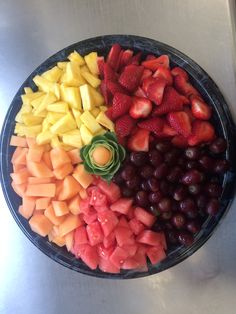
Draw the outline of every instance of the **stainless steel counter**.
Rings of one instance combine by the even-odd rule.
[[[236,114],[235,100],[236,96],[233,39],[233,30],[231,18],[236,15],[228,10],[232,3],[226,0],[150,0],[146,1],[138,0],[70,0],[66,1],[56,0],[0,0],[0,126],[11,101],[18,88],[31,71],[49,56],[67,45],[86,38],[104,34],[134,34],[149,37],[170,44],[188,55],[201,65],[212,77],[221,89],[235,118]],[[210,240],[198,252],[176,267],[157,275],[142,279],[123,281],[115,281],[90,278],[66,269],[52,261],[34,247],[19,229],[8,210],[1,192],[0,193],[0,314],[11,314],[54,314],[74,313],[89,314],[95,312],[99,314],[141,313],[222,314],[235,313],[236,301],[235,295],[236,277],[236,201],[232,206],[230,211]]]

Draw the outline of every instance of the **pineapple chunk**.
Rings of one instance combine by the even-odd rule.
[[[60,78],[62,74],[62,70],[59,67],[55,66],[53,68],[47,71],[42,74],[42,77],[48,80],[48,81],[56,83]]]
[[[80,92],[82,101],[83,109],[86,110],[92,110],[94,107],[102,105],[104,102],[104,100],[101,94],[95,89],[89,85],[87,84],[83,84],[85,85],[80,86]]]
[[[70,131],[74,129],[76,129],[77,126],[75,121],[71,113],[67,113],[67,114],[57,121],[50,129],[50,131],[54,134],[62,134]]]
[[[93,108],[91,111],[92,115],[96,118],[100,112],[99,108],[95,107],[97,108]]]
[[[33,80],[34,82],[39,89],[47,93],[50,92],[54,92],[54,83],[41,76],[37,75],[33,78]]]
[[[48,105],[49,105],[57,101],[57,99],[55,95],[53,93],[49,92],[45,95],[45,96],[42,101],[36,109],[35,108],[34,115],[36,116],[46,109]]]
[[[33,92],[35,93],[30,93],[21,95],[22,103],[26,105],[32,104],[31,103],[32,101],[45,94],[42,92]]]
[[[25,87],[24,90],[25,94],[32,94],[33,92],[33,90],[29,87]]]
[[[85,72],[89,72],[89,68],[85,65],[81,66],[80,69],[81,73]]]
[[[92,86],[95,88],[96,88],[101,84],[101,80],[97,78],[97,77],[92,74],[88,72],[82,72],[82,75],[87,82]]]
[[[103,128],[98,132],[93,135],[95,136],[102,135],[106,133],[107,131]]]
[[[45,130],[47,131],[44,131],[38,134],[36,138],[36,141],[38,145],[50,144],[48,143],[50,143],[53,136],[53,135],[49,130]]]
[[[104,111],[103,112],[107,111],[108,107],[104,105],[99,107],[100,111]]]
[[[64,75],[62,76],[61,81],[63,83],[68,86],[77,87],[86,83],[86,82],[82,76],[80,70],[80,68],[78,64],[73,62],[69,62],[66,67],[66,71]]]
[[[62,61],[64,62],[58,62],[57,65],[60,69],[65,70],[68,63],[67,61]]]
[[[84,58],[76,51],[72,52],[68,57],[68,58],[71,62],[75,62],[76,63],[80,66],[80,65],[84,65],[85,63]]]
[[[76,122],[78,129],[81,127],[82,123],[81,118],[80,120],[81,112],[75,109],[72,109],[72,112]]]
[[[64,101],[65,101],[70,105],[71,109],[75,109],[80,110],[82,109],[81,104],[81,100],[79,88],[75,87],[64,87]]]
[[[22,114],[24,113],[28,113],[32,112],[32,106],[31,105],[27,105],[23,104],[21,108]]]
[[[60,84],[56,83],[54,84],[54,88],[53,92],[57,98],[58,99],[60,99],[61,95],[60,90]]]
[[[47,106],[47,110],[50,111],[60,113],[64,113],[68,112],[69,108],[67,103],[62,101],[59,101],[52,104],[50,104]]]
[[[95,89],[92,87],[90,87],[91,91],[91,93],[94,105],[95,106],[99,107],[100,106],[104,104],[104,99],[100,92],[99,92]]]
[[[38,117],[45,118],[46,117],[48,112],[45,110],[43,110],[43,111],[39,113],[36,115],[35,114],[33,111],[33,115]]]
[[[47,94],[42,93],[44,94],[42,95],[41,96],[36,98],[37,99],[33,99],[30,103],[31,106],[35,109],[37,109],[40,105],[44,99],[46,95]]]
[[[80,128],[80,132],[82,141],[84,145],[86,145],[90,143],[93,137],[92,133],[90,132],[84,124],[82,124]]]
[[[54,135],[51,140],[51,144],[52,148],[61,147],[61,143],[62,144],[59,139],[57,135]]]
[[[66,86],[64,84],[60,84],[60,97],[62,101],[66,101]]]
[[[22,120],[25,125],[28,126],[38,125],[42,123],[43,119],[42,117],[37,117],[35,116],[31,113],[26,113],[22,115]]]
[[[42,129],[42,125],[28,126],[26,126],[23,124],[16,123],[15,130],[14,132],[18,134],[20,136],[32,137],[36,137],[41,131]]]
[[[99,73],[97,62],[97,52],[91,52],[91,53],[85,56],[84,58],[87,65],[89,69],[92,74],[98,75]]]
[[[96,121],[103,126],[111,131],[114,131],[114,126],[113,122],[109,119],[103,111],[102,110],[96,118]]]
[[[63,143],[67,145],[73,146],[77,148],[81,148],[82,146],[82,141],[80,133],[80,130],[76,129],[76,130],[71,131],[63,134],[62,139]]]
[[[47,121],[52,124],[54,124],[63,117],[65,116],[65,113],[64,113],[48,112],[47,115]]]
[[[98,132],[101,131],[102,128],[101,127],[96,120],[92,114],[88,111],[84,111],[80,117],[81,120],[84,124],[93,134]]]
[[[23,123],[23,117],[22,108],[17,114],[15,118],[15,122],[22,123]]]
[[[48,120],[49,119],[45,118],[42,123],[42,132],[47,131],[45,130],[49,130],[52,125]]]

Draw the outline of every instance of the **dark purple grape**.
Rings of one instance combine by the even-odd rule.
[[[171,210],[175,212],[179,210],[179,203],[173,199],[172,202],[172,206]]]
[[[122,177],[121,172],[117,172],[114,176],[112,180],[112,181],[118,185],[121,185],[124,181]]]
[[[205,186],[205,190],[207,194],[211,197],[220,197],[220,196],[222,192],[222,188],[219,184],[215,183],[207,183]]]
[[[144,152],[131,152],[130,155],[130,161],[135,165],[139,167],[145,165],[148,159],[147,156],[148,155]]]
[[[164,163],[163,163],[157,167],[156,168],[154,172],[154,176],[158,179],[160,179],[166,177],[168,173],[168,166]]]
[[[189,246],[193,244],[194,240],[193,235],[187,231],[180,231],[178,235],[178,240],[180,243],[181,244],[185,246]]]
[[[149,154],[149,159],[151,164],[156,167],[157,166],[158,166],[162,163],[163,159],[162,155],[161,154],[158,150],[154,149],[150,151]]]
[[[163,197],[160,191],[155,191],[157,192],[153,192],[149,193],[148,197],[150,202],[153,203],[158,203]]]
[[[171,183],[169,183],[168,190],[168,195],[172,197],[176,188],[176,185]]]
[[[150,205],[149,208],[150,213],[151,213],[155,216],[160,216],[160,210],[159,210],[157,205]]]
[[[225,151],[227,147],[227,143],[225,139],[221,138],[219,138],[215,139],[210,145],[209,148],[212,153],[217,154],[221,153]]]
[[[156,149],[162,153],[164,153],[168,152],[171,148],[171,144],[168,142],[160,142],[156,144]]]
[[[154,192],[158,191],[160,186],[159,182],[156,178],[152,177],[148,179],[147,182],[150,190]]]
[[[190,208],[190,209],[186,211],[186,215],[189,219],[193,219],[197,217],[198,213],[198,212],[197,208]]]
[[[188,231],[194,234],[195,234],[200,231],[201,227],[199,222],[196,220],[191,220],[187,222],[186,227]]]
[[[220,174],[222,174],[228,171],[229,167],[229,162],[226,160],[216,160],[215,163],[214,168],[214,172]]]
[[[193,169],[197,169],[198,167],[198,162],[196,161],[190,161],[192,160],[186,162],[185,160],[185,166],[187,170]]]
[[[141,184],[141,189],[145,191],[149,191],[149,186],[147,181],[142,181]]]
[[[135,190],[139,188],[140,184],[140,179],[139,177],[135,175],[132,179],[126,181],[126,186],[130,189]]]
[[[214,198],[212,198],[212,200],[211,198],[207,204],[206,208],[206,212],[210,215],[213,216],[217,214],[219,210],[220,204],[218,200]]]
[[[160,210],[163,212],[171,211],[172,207],[172,202],[170,198],[165,197],[161,199],[158,204]]]
[[[183,200],[180,203],[180,210],[185,213],[186,213],[190,210],[196,210],[196,205],[193,199],[191,198],[187,198]]]
[[[183,184],[190,185],[199,183],[203,180],[203,176],[202,173],[195,169],[193,169],[188,171],[182,176],[181,181]]]
[[[173,148],[172,150],[167,152],[166,154],[165,152],[164,159],[165,163],[169,165],[169,166],[173,166],[175,163],[176,165],[177,159],[176,151]]]
[[[179,185],[175,190],[173,194],[173,196],[174,200],[178,201],[182,201],[187,195],[187,190],[185,186],[181,185]]]
[[[173,226],[171,222],[169,221],[163,221],[162,219],[163,223],[163,228],[166,230],[173,230]]]
[[[122,195],[125,197],[132,197],[134,195],[134,191],[133,190],[126,187],[122,187],[122,191],[121,189],[122,193]]]
[[[177,165],[181,167],[181,168],[185,168],[186,166],[186,159],[183,157],[179,157],[177,160]]]
[[[153,230],[157,232],[162,231],[165,229],[164,226],[164,222],[162,220],[158,219],[157,219],[155,223],[153,224],[152,229]]]
[[[148,197],[148,193],[145,191],[138,191],[136,194],[135,199],[136,203],[140,206],[146,207],[147,205],[148,207],[149,202]]]
[[[172,244],[176,244],[178,241],[178,235],[176,231],[172,229],[173,230],[168,230],[165,232],[168,243]]]
[[[163,212],[161,213],[161,217],[163,220],[167,220],[171,219],[172,215],[172,212],[170,211],[165,211],[167,212]]]
[[[172,221],[171,219],[173,225],[178,229],[180,229],[184,228],[186,223],[186,219],[184,215],[181,213],[177,213],[172,217]]]
[[[131,165],[126,165],[121,172],[121,176],[125,181],[129,180],[133,178],[136,172],[135,168]]]
[[[197,195],[200,194],[201,190],[201,185],[199,184],[191,184],[193,185],[189,185],[188,188],[189,193],[193,195]]]
[[[183,171],[182,170],[179,166],[176,166],[172,168],[169,172],[167,176],[167,180],[170,182],[174,183],[179,181],[180,177],[183,175]]]
[[[201,194],[197,196],[196,199],[196,203],[198,208],[200,209],[204,209],[206,207],[208,200],[208,198],[203,194]]]
[[[154,172],[154,168],[152,166],[146,165],[142,167],[140,173],[140,174],[143,178],[147,179],[153,176]]]
[[[204,155],[199,159],[199,164],[203,167],[201,168],[208,170],[206,171],[211,171],[213,167],[214,163],[214,159],[206,155]]]
[[[199,158],[200,154],[199,148],[195,147],[189,147],[185,149],[184,154],[187,159],[192,160],[197,160]]]
[[[163,195],[168,195],[169,193],[169,183],[165,180],[161,180],[160,183],[160,190]]]

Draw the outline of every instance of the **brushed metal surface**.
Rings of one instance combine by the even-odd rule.
[[[139,0],[121,1],[109,0],[70,0],[66,1],[56,0],[0,0],[0,106],[1,110],[0,121],[1,126],[9,105],[19,86],[35,67],[52,54],[71,43],[87,38],[103,34],[132,34],[146,36],[170,44],[188,55],[203,67],[217,83],[229,104],[232,114],[236,117],[235,99],[236,95],[233,30],[231,18],[235,16],[230,2],[226,0],[201,0],[197,1],[185,0],[153,0],[145,1]],[[22,233],[11,216],[0,191],[0,314],[29,314],[74,313],[89,314],[94,312],[98,314],[143,313],[184,313],[193,314],[201,313],[228,314],[235,313],[236,259],[236,201],[232,205],[231,209],[213,236],[198,252],[176,267],[157,275],[142,279],[123,281],[112,281],[87,277],[66,269],[52,261],[35,248]]]

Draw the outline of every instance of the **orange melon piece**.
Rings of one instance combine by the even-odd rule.
[[[72,162],[71,161],[68,155],[62,148],[58,147],[55,147],[57,148],[53,148],[50,152],[50,155],[52,163],[53,169],[55,169],[59,168],[65,164],[68,163]]]
[[[65,164],[59,168],[57,168],[53,171],[54,175],[56,178],[61,180],[65,178],[68,175],[72,173],[74,168],[73,167],[71,163],[67,163]]]
[[[13,164],[13,172],[15,172],[15,173],[20,171],[21,169],[25,168],[25,166],[20,164]]]
[[[88,196],[86,189],[81,189],[79,193],[79,194],[81,198],[82,199],[86,199]]]
[[[29,173],[27,169],[28,168],[22,168],[22,169],[15,173],[11,173],[10,175],[12,179],[15,184],[22,184],[27,182],[28,181]]]
[[[74,171],[73,176],[82,186],[85,190],[93,181],[93,176],[86,171],[83,164],[79,164]]]
[[[35,198],[23,196],[22,204],[23,205],[19,207],[19,212],[24,218],[29,219],[33,214],[35,207],[35,202],[36,202]]]
[[[53,170],[52,162],[51,161],[50,152],[47,151],[43,153],[42,159],[47,166],[50,170]]]
[[[56,216],[58,217],[59,215],[59,217],[64,215],[70,212],[69,211],[69,210],[66,202],[62,201],[52,201],[52,205]]]
[[[38,162],[28,161],[27,162],[27,167],[32,176],[40,178],[48,178],[53,177],[53,173],[52,170],[50,170],[44,162],[36,163]]]
[[[72,231],[68,233],[64,236],[65,240],[65,244],[68,251],[72,251],[71,250],[73,246],[74,240],[74,231]]]
[[[55,212],[52,205],[49,205],[44,212],[44,214],[53,224],[57,226],[61,224],[65,219],[66,216],[57,217],[55,214]]]
[[[44,148],[40,146],[36,147],[29,148],[29,150],[27,156],[27,161],[38,162],[38,164],[41,160],[44,152]]]
[[[74,196],[70,201],[69,200],[68,207],[71,213],[75,215],[80,213],[80,203],[81,199],[79,195]]]
[[[26,138],[27,144],[29,148],[33,148],[38,146],[35,138]]]
[[[44,178],[32,177],[28,177],[28,183],[31,184],[39,184],[48,183],[52,183],[53,178]]]
[[[77,164],[81,162],[82,162],[82,160],[80,156],[80,152],[79,149],[74,149],[72,150],[67,152],[68,156],[69,156],[72,163],[73,164]]]
[[[51,231],[53,227],[53,225],[52,223],[45,215],[41,214],[35,214],[30,218],[29,222],[31,229],[38,234],[44,237],[48,235]]]
[[[26,183],[20,184],[18,184],[18,185],[13,182],[12,181],[11,185],[16,194],[17,194],[21,197],[23,197],[25,193],[27,185]]]
[[[59,230],[60,236],[64,236],[75,229],[82,224],[80,219],[78,215],[69,214],[66,218],[63,223],[59,225]]]
[[[36,210],[44,210],[50,205],[51,199],[52,198],[44,197],[43,198],[39,198],[36,200],[35,207]]]
[[[56,198],[57,199],[61,192],[63,188],[63,180],[59,180],[55,182],[56,186],[56,196],[55,194]]]
[[[22,137],[18,136],[12,135],[10,141],[10,146],[24,147],[28,147],[28,145],[26,139]]]
[[[71,176],[67,176],[63,181],[62,187],[60,192],[58,196],[58,200],[62,201],[65,200],[69,199],[73,197],[77,194],[78,194],[81,189],[81,185]]]
[[[56,192],[56,185],[53,183],[50,183],[46,184],[28,184],[27,187],[25,194],[26,196],[43,197],[54,197]]]
[[[13,154],[11,161],[14,164],[22,165],[26,165],[26,156],[28,152],[28,148],[17,147]]]

